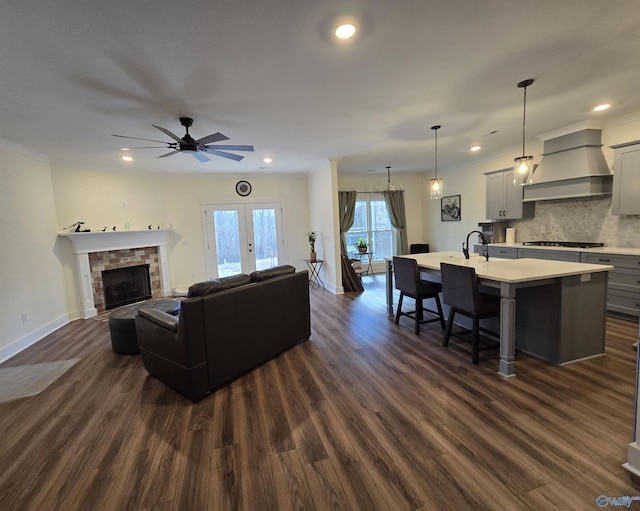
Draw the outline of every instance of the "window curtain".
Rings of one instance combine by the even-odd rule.
[[[395,254],[400,255],[408,254],[409,252],[406,224],[406,217],[404,195],[404,190],[391,190],[382,192],[386,204],[391,224],[397,231]]]
[[[341,254],[347,254],[346,245],[346,234],[352,226],[354,221],[357,192],[355,191],[339,191],[339,211],[340,233],[340,238]]]

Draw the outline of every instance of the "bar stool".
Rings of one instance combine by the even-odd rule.
[[[441,275],[443,298],[443,302],[449,306],[450,310],[442,345],[447,348],[451,335],[455,336],[464,340],[469,340],[462,336],[473,332],[472,343],[472,363],[476,365],[479,363],[479,350],[492,349],[494,345],[480,347],[480,331],[486,332],[498,337],[498,334],[490,331],[480,326],[480,320],[500,316],[500,305],[499,298],[482,293],[478,290],[477,277],[474,268],[464,266],[441,263]],[[452,333],[453,320],[456,313],[472,318],[473,329]]]
[[[400,290],[400,294],[399,301],[395,318],[395,325],[399,324],[399,320],[401,316],[407,316],[414,319],[414,331],[417,336],[420,331],[420,324],[438,321],[440,321],[442,329],[446,328],[439,295],[441,288],[439,283],[425,281],[420,278],[416,260],[415,259],[400,257],[393,257],[393,265],[396,289]],[[402,312],[403,297],[408,296],[415,300],[415,310],[408,312]],[[423,300],[433,298],[435,300],[437,311],[423,307]],[[436,317],[428,319],[423,319],[425,311]]]

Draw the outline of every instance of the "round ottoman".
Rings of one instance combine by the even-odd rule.
[[[139,350],[135,325],[135,319],[138,309],[143,308],[153,308],[170,314],[175,316],[179,313],[180,307],[180,301],[173,299],[155,299],[124,306],[114,310],[109,317],[109,325],[112,348],[114,352],[122,354],[138,354]]]

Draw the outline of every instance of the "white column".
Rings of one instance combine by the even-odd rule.
[[[640,425],[638,419],[638,411],[640,408],[639,376],[640,366],[640,341],[636,345],[636,371],[635,390],[634,413],[634,421],[633,442],[628,445],[628,462],[622,465],[623,467],[636,476],[640,477]],[[640,325],[639,326],[638,336],[640,340]]]
[[[77,274],[78,276],[76,283],[80,299],[80,303],[81,307],[80,314],[83,319],[87,319],[97,315],[97,310],[94,303],[92,281],[88,253],[76,253]]]
[[[161,296],[163,297],[170,296],[172,292],[169,286],[170,278],[169,280],[168,263],[168,259],[166,247],[166,244],[161,244],[157,246],[158,254],[158,258],[160,278]]]
[[[500,361],[498,373],[502,376],[507,377],[511,377],[515,376],[515,321],[516,311],[515,286],[509,283],[501,282],[501,289],[500,314]]]

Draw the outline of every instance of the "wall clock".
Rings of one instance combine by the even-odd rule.
[[[243,197],[244,197],[248,196],[251,192],[252,190],[251,186],[249,182],[244,180],[240,180],[236,185],[236,190],[237,194]]]

